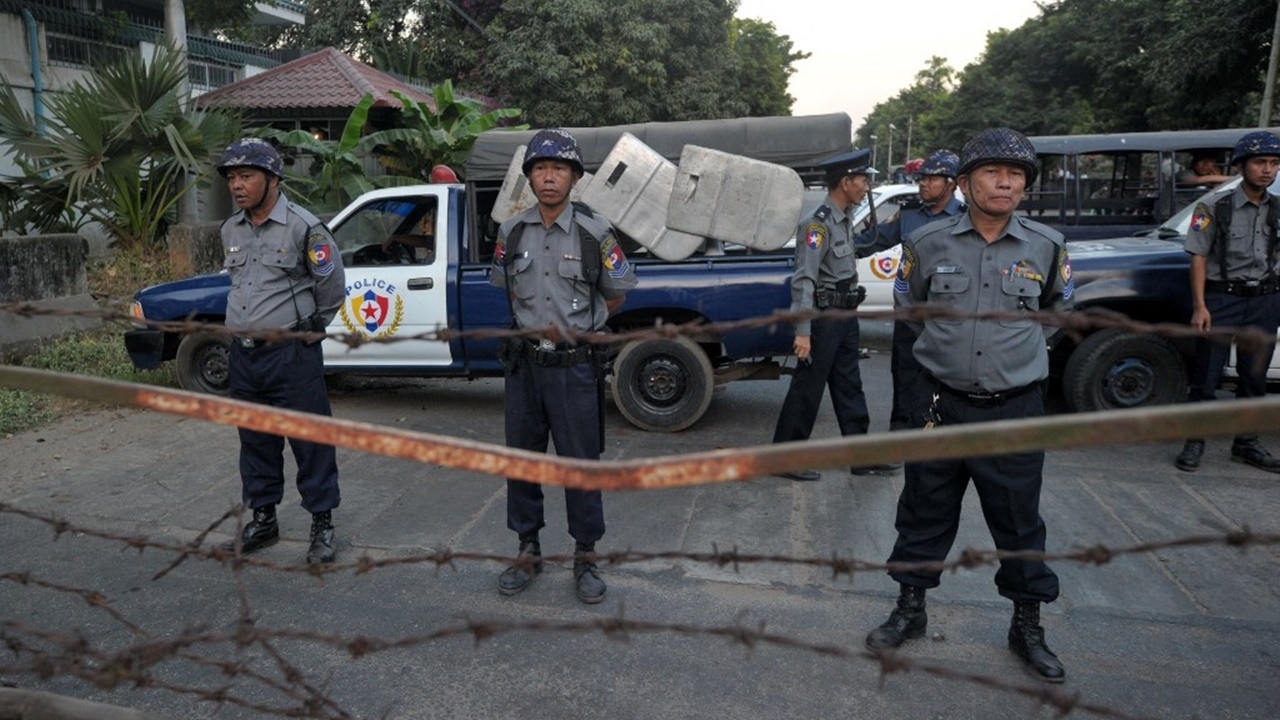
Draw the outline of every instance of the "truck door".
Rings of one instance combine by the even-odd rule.
[[[447,254],[444,203],[446,187],[388,189],[367,195],[361,205],[344,210],[331,224],[345,267],[347,297],[327,331],[331,334],[344,334],[371,341],[354,348],[331,338],[323,343],[327,368],[395,369],[449,365],[452,361],[448,342],[410,338],[431,333],[447,326],[446,287]]]

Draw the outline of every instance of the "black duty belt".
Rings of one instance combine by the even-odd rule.
[[[982,392],[974,392],[959,390],[938,381],[937,386],[941,392],[958,398],[975,407],[992,407],[1000,405],[1007,401],[1029,393],[1040,388],[1040,383],[1034,383],[994,393]]]
[[[1268,279],[1264,280],[1230,280],[1226,281],[1210,280],[1205,281],[1206,289],[1235,296],[1250,297],[1274,294],[1280,291],[1280,282],[1275,279]]]
[[[819,289],[815,291],[814,296],[815,307],[819,309],[856,309],[865,298],[866,292],[864,286],[858,286],[850,291],[842,291],[838,289]]]
[[[527,341],[523,343],[523,354],[536,365],[546,367],[568,367],[593,360],[593,346],[585,345],[572,346],[558,345],[550,341],[544,340],[539,342]]]
[[[241,335],[233,335],[232,337],[235,344],[243,348],[252,349],[266,346],[270,342],[264,339]]]

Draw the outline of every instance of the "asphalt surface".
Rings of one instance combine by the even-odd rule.
[[[215,638],[186,645],[181,656],[161,651],[148,667],[153,687],[91,685],[57,671],[44,678],[21,670],[41,653],[7,652],[0,661],[0,683],[182,718],[268,718],[297,710],[301,701],[265,681],[286,682],[264,645],[227,642],[242,614],[240,587],[255,629],[301,633],[271,646],[327,703],[318,715],[375,718],[1018,718],[1055,716],[1035,695],[1049,687],[1027,676],[1004,645],[1011,605],[996,594],[992,567],[956,571],[929,595],[929,637],[907,644],[900,656],[922,668],[886,676],[862,651],[863,638],[890,610],[897,586],[878,571],[835,577],[827,567],[790,563],[718,565],[675,556],[604,568],[610,592],[602,605],[577,602],[568,564],[551,565],[527,592],[509,599],[496,592],[497,561],[460,561],[441,569],[421,562],[318,577],[248,568],[239,579],[229,566],[193,556],[157,579],[176,556],[156,549],[138,550],[73,529],[58,535],[44,522],[8,511],[0,514],[0,618],[5,636],[49,648],[43,659],[68,659],[57,638],[79,636],[90,647],[114,652],[203,630]],[[1096,567],[1057,562],[1063,597],[1043,610],[1048,640],[1068,668],[1062,696],[1079,703],[1071,717],[1276,718],[1280,713],[1280,547],[1161,549]],[[116,407],[91,410],[47,428],[1,440],[0,502],[85,529],[188,544],[239,499],[234,428]],[[815,484],[772,478],[664,491],[606,494],[607,534],[598,549],[698,553],[717,549],[795,557],[854,557],[881,563],[892,546],[894,508],[903,475],[855,477],[836,467]],[[1248,527],[1258,533],[1280,533],[1280,477],[1227,461],[1229,440],[1211,440],[1202,470],[1190,475],[1173,469],[1174,444],[1118,446],[1049,453],[1042,506],[1052,552],[1099,545],[1117,548]],[[502,479],[338,449],[344,502],[335,513],[341,560],[411,558],[445,547],[458,552],[513,554],[517,541],[505,527]],[[500,381],[341,379],[331,385],[338,417],[489,442],[501,442],[502,394]],[[667,435],[638,431],[609,409],[607,458],[637,458],[768,443],[786,381],[736,383],[718,391],[708,415],[689,431]],[[283,540],[258,555],[277,564],[302,561],[309,520],[291,487],[280,510]],[[888,356],[877,351],[862,363],[876,431],[884,430],[888,408]],[[546,553],[570,553],[560,490],[551,488],[543,544]],[[955,551],[991,546],[974,494],[969,494]],[[404,641],[357,657],[318,638]],[[576,626],[616,618],[654,626],[613,633]],[[837,435],[829,404],[820,415],[814,438]],[[456,630],[469,620],[496,632],[481,641]],[[765,632],[778,641],[749,643],[734,629]],[[191,657],[237,662],[238,672],[191,661]],[[232,525],[215,530],[205,545],[231,537]],[[567,625],[571,628],[507,629],[510,624]],[[47,585],[18,583],[12,573],[26,572]],[[92,603],[68,588],[97,591]]]

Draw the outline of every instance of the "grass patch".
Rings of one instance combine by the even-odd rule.
[[[173,364],[168,362],[159,370],[145,371],[135,369],[123,346],[123,325],[115,324],[96,331],[77,334],[51,341],[14,364],[57,372],[92,376],[176,388],[178,384]],[[106,305],[123,303],[142,287],[173,279],[173,275],[163,249],[126,251],[118,249],[110,260],[89,268],[87,278],[90,291]],[[87,402],[54,395],[0,388],[0,436],[37,428],[53,422],[70,413],[80,412],[93,405]]]
[[[96,297],[128,302],[139,289],[171,280],[179,279],[172,270],[171,265],[163,248],[152,247],[139,249],[115,249],[110,260],[90,267],[87,273],[87,282],[90,293]]]
[[[74,335],[50,343],[21,361],[20,366],[57,372],[106,378],[167,387],[178,387],[176,372],[171,362],[156,370],[138,370],[133,366],[123,345],[122,334],[118,329],[107,328],[102,330]],[[90,403],[60,396],[0,388],[0,436],[44,426],[68,414],[92,407]]]

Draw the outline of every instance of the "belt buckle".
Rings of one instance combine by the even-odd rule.
[[[243,348],[253,349],[256,345],[256,341],[254,338],[247,336],[242,336],[238,335],[235,338],[236,342]]]
[[[538,346],[538,350],[545,352],[555,352],[555,343],[548,339],[540,339]]]
[[[1254,279],[1244,280],[1243,283],[1244,287],[1251,288],[1258,288],[1261,284],[1261,280]]]

